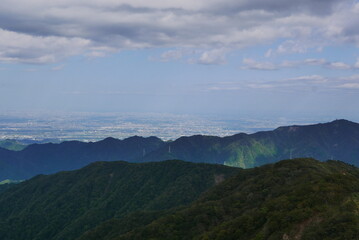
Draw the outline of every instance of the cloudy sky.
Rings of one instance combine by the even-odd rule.
[[[195,114],[257,114],[270,117],[302,116],[359,119],[358,104],[359,98],[359,2],[355,0],[223,0],[131,0],[2,0],[0,11],[0,111],[136,112],[159,112]]]

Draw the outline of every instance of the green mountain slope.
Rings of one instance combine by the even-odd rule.
[[[20,143],[15,140],[5,139],[7,140],[4,140],[0,141],[0,147],[3,148],[10,150],[16,151],[20,151],[24,149],[28,145],[22,144]]]
[[[182,137],[173,142],[167,144],[148,154],[139,160],[144,162],[151,161],[156,161],[168,159],[180,159],[192,162],[200,162],[215,163],[247,168],[263,165],[264,164],[276,162],[283,159],[310,157],[323,161],[331,159],[339,160],[359,166],[359,124],[345,120],[337,120],[329,123],[301,126],[295,126],[281,127],[272,131],[260,132],[253,134],[239,134],[223,138],[217,137],[199,135],[188,137]]]
[[[259,240],[327,240],[338,239],[354,240],[359,239],[359,169],[341,162],[333,161],[322,163],[312,159],[297,159],[283,161],[257,168],[240,171],[236,176],[225,181],[204,194],[196,201],[189,206],[167,213],[159,213],[160,217],[155,217],[145,213],[141,216],[132,216],[127,219],[113,219],[84,234],[80,240],[169,239],[175,240],[186,239],[199,239],[224,240],[228,239]]]
[[[7,179],[8,180],[1,181],[0,184],[0,193],[10,188],[21,181],[17,181],[16,179],[16,181]]]
[[[77,238],[86,231],[100,224],[105,221],[115,217],[119,219],[136,211],[160,211],[188,204],[199,197],[199,195],[224,179],[237,173],[242,170],[219,165],[196,164],[179,161],[167,161],[158,163],[133,164],[124,162],[97,162],[77,171],[65,172],[47,176],[41,174],[30,180],[18,184],[0,194],[0,240],[68,240]],[[154,217],[159,214],[155,212]]]

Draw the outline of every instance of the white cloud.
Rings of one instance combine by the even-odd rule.
[[[353,89],[359,89],[359,83],[347,83],[337,86],[338,88]]]
[[[329,68],[338,69],[345,70],[353,68],[349,65],[342,62],[332,62],[334,63],[329,63],[328,66]]]
[[[338,77],[331,77],[319,75],[304,75],[295,77],[278,79],[266,80],[248,80],[240,79],[235,82],[226,82],[212,83],[204,86],[205,91],[246,91],[250,90],[261,91],[273,91],[290,92],[295,94],[299,94],[301,92],[323,91],[327,92],[340,91],[343,93],[343,91],[359,91],[359,75],[354,75]]]
[[[65,66],[64,64],[60,64],[62,65],[58,65],[51,68],[51,70],[55,71],[59,71],[63,69]]]
[[[354,68],[359,69],[359,57],[354,65]]]
[[[324,59],[305,59],[304,62],[304,64],[311,65],[322,65],[322,66],[326,65],[328,61]]]
[[[307,51],[307,47],[302,43],[297,41],[291,40],[289,40],[279,45],[276,51],[276,52],[280,54],[297,53],[304,53]]]
[[[293,78],[290,78],[282,80],[288,82],[288,81],[293,82],[291,81],[296,81],[305,82],[303,81],[309,82],[307,81],[314,83],[322,83],[327,82],[327,79],[322,76],[318,75],[310,75],[306,76],[301,76]]]
[[[271,62],[259,62],[255,60],[246,58],[248,59],[243,59],[243,65],[244,63],[243,69],[266,70],[276,70],[286,68],[290,68],[306,66],[319,66],[331,69],[340,70],[352,70],[358,68],[358,62],[351,65],[346,63],[340,62],[331,62],[327,60],[323,59],[307,59],[299,61],[284,61],[278,64],[275,64]]]
[[[307,59],[300,63],[299,61],[298,65],[314,65],[326,67],[331,69],[346,70],[353,69],[354,67],[354,65],[352,66],[348,64],[341,62],[331,62],[327,60],[323,59]]]
[[[252,83],[247,83],[246,86],[247,88],[252,89],[272,90],[276,90],[288,92],[296,92],[311,91],[320,89],[322,90],[326,90],[330,84],[328,78],[318,75],[309,75],[305,76],[300,76],[291,78],[287,78],[269,81],[259,81]]]
[[[252,59],[246,58],[243,61],[244,67],[243,65],[242,69],[261,70],[277,70],[278,68],[275,64],[268,62],[259,62]]]
[[[183,57],[184,53],[183,51],[179,50],[171,50],[164,52],[161,56],[161,60],[164,61],[168,61],[177,60]]]
[[[43,37],[33,36],[25,34],[7,31],[0,28],[0,61],[7,62],[12,62],[35,63],[40,64],[44,63],[55,62],[61,59],[72,55],[79,54],[91,49],[91,41],[79,38],[68,38],[51,36],[47,37]]]
[[[273,49],[268,49],[266,53],[265,52],[265,57],[269,58],[270,57],[273,55],[274,51]]]
[[[226,56],[227,50],[225,49],[212,49],[214,50],[205,51],[202,53],[198,60],[190,60],[193,64],[193,62],[201,64],[210,65],[226,64]]]
[[[348,0],[330,0],[324,1],[302,0],[294,1],[272,0],[199,0],[194,2],[187,0],[173,0],[169,1],[157,0],[148,1],[144,0],[54,0],[50,1],[40,0],[2,0],[2,6],[0,10],[0,61],[11,62],[45,63],[58,61],[69,56],[81,54],[94,57],[102,56],[125,49],[148,48],[190,48],[207,49],[197,62],[207,64],[221,64],[225,62],[225,54],[218,53],[219,49],[231,50],[261,44],[266,44],[285,39],[278,48],[268,52],[268,56],[274,54],[303,53],[311,49],[344,42],[359,45],[359,32],[357,27],[359,23],[358,4]],[[163,58],[179,57],[173,54]],[[334,67],[343,67],[336,64]]]
[[[253,83],[251,84],[247,84],[248,89],[249,88],[256,89],[271,89],[277,87],[273,84],[259,83]]]
[[[236,86],[227,87],[223,86],[213,86],[215,87],[210,87],[206,90],[209,91],[235,91],[240,90],[243,88]]]

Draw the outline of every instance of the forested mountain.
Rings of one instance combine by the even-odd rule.
[[[337,120],[329,123],[301,126],[296,126],[280,127],[272,131],[259,132],[254,134],[246,134],[242,133],[227,137],[204,136],[199,135],[188,137],[182,137],[173,142],[165,144],[159,149],[150,153],[143,158],[142,161],[156,161],[168,159],[181,159],[193,162],[200,162],[215,163],[248,168],[278,161],[284,159],[307,157],[311,157],[323,161],[333,159],[342,161],[359,166],[359,124],[345,120]]]
[[[242,133],[226,137],[207,136],[199,135],[183,137],[171,142],[165,142],[155,137],[144,138],[140,137],[133,137],[122,140],[111,138],[92,143],[88,143],[73,141],[56,144],[33,144],[20,151],[15,152],[0,148],[0,181],[6,179],[26,179],[41,173],[46,174],[64,170],[77,169],[95,161],[110,161],[123,160],[131,162],[145,162],[160,161],[172,159],[179,159],[191,162],[198,162],[224,164],[230,166],[248,168],[278,161],[282,159],[305,157],[312,157],[322,161],[333,159],[342,161],[359,166],[359,124],[345,120],[337,120],[329,123],[301,126],[280,127],[274,130],[249,134]]]
[[[251,169],[232,168],[219,165],[189,163],[175,160],[151,163],[102,162],[94,163],[79,170],[59,173],[47,176],[41,175],[13,186],[0,194],[0,240],[111,240],[138,239],[170,239],[177,240],[198,239],[293,240],[312,240],[359,239],[359,168],[337,161],[320,162],[313,159],[293,159]]]
[[[326,240],[342,239],[351,240],[359,239],[359,168],[336,161],[321,162],[311,159],[284,160],[272,165],[268,165],[257,168],[242,170],[235,176],[214,187],[189,206],[168,212],[160,213],[156,216],[144,213],[122,218],[114,218],[85,233],[79,240],[118,240],[141,239],[162,239],[183,240],[187,239],[212,240],[221,240],[225,239],[242,240]]]
[[[113,217],[120,218],[139,210],[148,212],[164,210],[188,204],[198,198],[200,194],[216,184],[237,173],[242,170],[219,165],[196,164],[173,160],[161,162],[136,164],[124,162],[98,162],[76,171],[63,172],[48,176],[40,175],[14,186],[0,194],[0,240],[26,240],[30,239],[43,240],[56,240],[74,239],[88,230]]]
[[[0,193],[8,189],[16,184],[20,182],[21,181],[15,181],[7,180],[3,180],[5,181],[1,181],[0,184]]]

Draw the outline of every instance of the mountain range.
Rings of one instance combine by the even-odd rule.
[[[193,162],[199,162],[216,163],[245,168],[249,168],[286,159],[305,157],[311,157],[323,161],[333,159],[339,160],[359,166],[359,124],[345,120],[337,120],[329,123],[301,126],[296,126],[280,127],[272,131],[266,131],[249,134],[242,133],[227,137],[204,136],[199,135],[188,137],[182,137],[173,142],[163,146],[159,149],[145,156],[141,161],[158,161],[168,159],[181,159]]]
[[[136,136],[122,140],[111,138],[107,138],[101,141],[88,143],[76,141],[69,141],[60,143],[32,144],[20,151],[13,151],[0,148],[0,180],[11,179],[21,180],[30,178],[38,174],[44,174],[55,173],[64,170],[71,170],[78,169],[85,166],[90,163],[100,161],[111,161],[122,160],[133,161],[143,156],[143,149],[147,149],[148,152],[153,151],[165,144],[161,139],[154,137],[145,138]]]
[[[359,166],[359,124],[345,120],[337,120],[328,123],[300,126],[294,126],[280,127],[272,131],[265,131],[252,134],[240,133],[232,136],[224,137],[198,135],[179,138],[173,141],[166,142],[156,137],[145,138],[136,136],[122,140],[111,138],[107,138],[101,141],[87,143],[75,141],[70,141],[57,144],[50,143],[46,144],[33,144],[20,151],[13,151],[0,148],[0,181],[6,179],[14,179],[18,180],[27,179],[38,174],[47,174],[65,170],[71,170],[80,168],[92,162],[101,161],[112,161],[123,160],[131,162],[145,162],[162,161],[172,159],[179,159],[191,162],[213,163],[244,168],[249,168],[286,159],[305,157],[311,157],[323,161],[331,159],[340,160],[353,165]]]
[[[221,239],[270,240],[312,240],[359,239],[359,168],[337,161],[320,162],[313,159],[293,159],[250,169],[233,168],[221,165],[192,163],[175,160],[150,163],[98,162],[76,171],[62,172],[47,176],[41,175],[12,186],[0,194],[0,240],[95,240],[166,239],[180,240],[189,239]]]

